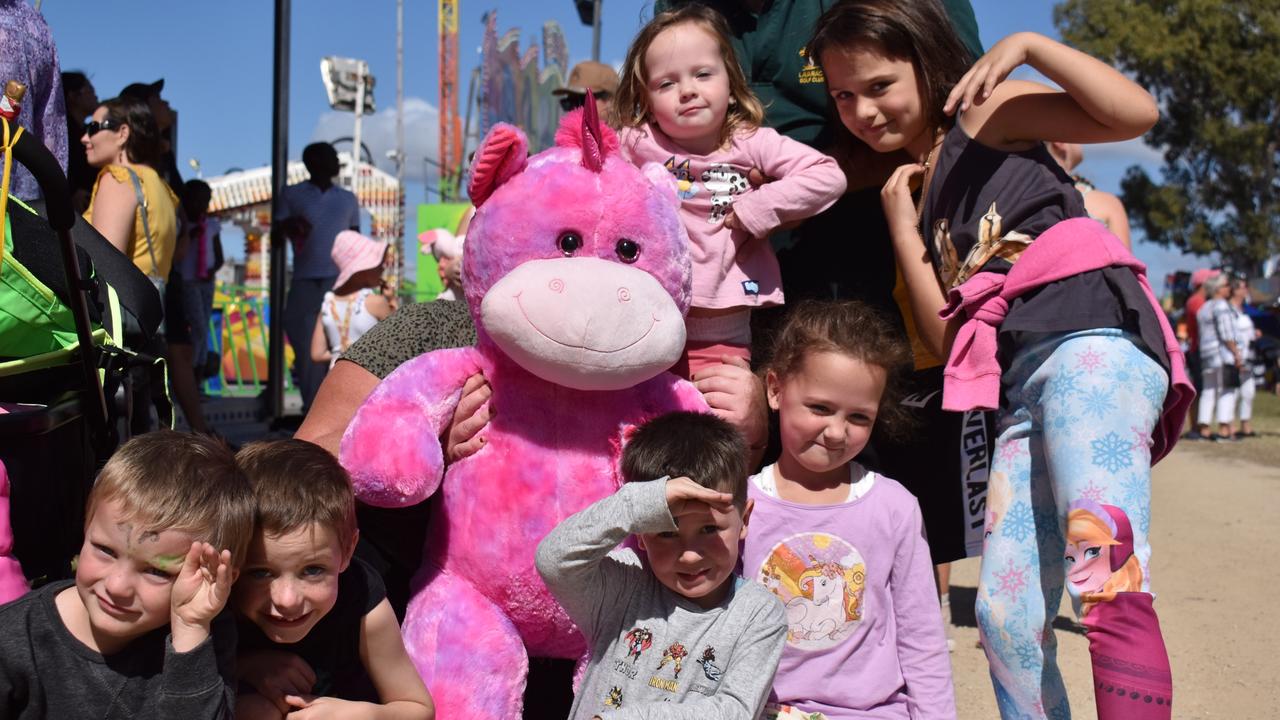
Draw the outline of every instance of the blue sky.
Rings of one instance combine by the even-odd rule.
[[[273,3],[263,0],[223,0],[215,2],[44,0],[41,9],[54,34],[63,68],[87,71],[101,98],[111,97],[129,82],[166,78],[164,95],[179,113],[178,161],[185,176],[192,175],[187,159],[198,158],[206,176],[221,174],[231,167],[250,168],[270,163]],[[369,0],[357,3],[328,0],[297,0],[293,1],[289,141],[290,158],[297,158],[307,142],[350,134],[351,114],[330,112],[318,67],[321,56],[336,55],[366,59],[377,80],[375,96],[379,114],[366,119],[364,132],[375,155],[393,146],[395,83],[395,1]],[[404,3],[407,188],[409,208],[425,199],[423,152],[436,153],[437,58],[436,1],[408,0]],[[522,29],[521,48],[540,41],[543,22],[558,20],[566,36],[572,62],[590,58],[592,29],[579,22],[572,0],[459,0],[459,73],[463,103],[470,70],[478,63],[485,11],[497,9],[499,33],[513,27]],[[1052,22],[1052,3],[1042,0],[1013,3],[990,0],[972,0],[985,47],[1013,31],[1032,30],[1056,37]],[[1089,148],[1080,171],[1102,189],[1118,193],[1120,177],[1127,166],[1142,162],[1154,176],[1159,154],[1136,141]],[[604,0],[601,60],[620,65],[630,39],[652,12],[648,0]],[[1156,289],[1167,271],[1206,264],[1151,245],[1139,244],[1137,255],[1149,264]],[[232,240],[227,249],[238,255]],[[406,227],[415,228],[412,215]]]

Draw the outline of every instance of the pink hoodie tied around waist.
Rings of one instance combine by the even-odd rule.
[[[964,313],[965,319],[957,334],[944,373],[944,409],[951,411],[994,410],[999,406],[1002,371],[997,358],[998,330],[1015,298],[1047,284],[1082,273],[1109,267],[1130,268],[1159,319],[1170,367],[1170,389],[1165,398],[1162,413],[1153,432],[1152,463],[1157,462],[1173,448],[1195,393],[1187,374],[1182,350],[1147,280],[1145,264],[1135,258],[1123,244],[1100,223],[1089,218],[1072,218],[1056,224],[1033,241],[1007,274],[981,272],[949,292],[947,305],[939,314],[946,321]]]

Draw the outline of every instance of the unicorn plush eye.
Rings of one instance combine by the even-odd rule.
[[[582,247],[583,243],[581,236],[573,232],[564,232],[557,239],[557,247],[567,256],[571,256]]]
[[[615,249],[618,256],[623,262],[628,264],[636,262],[640,253],[640,246],[635,241],[625,238],[621,238],[617,243]]]

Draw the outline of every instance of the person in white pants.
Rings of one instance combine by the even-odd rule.
[[[1218,423],[1230,423],[1234,417],[1239,419],[1239,430],[1234,434],[1236,438],[1256,437],[1251,425],[1252,407],[1256,389],[1251,352],[1252,345],[1259,333],[1252,320],[1244,310],[1244,305],[1250,296],[1246,280],[1236,279],[1231,281],[1228,302],[1233,314],[1236,344],[1240,355],[1245,361],[1240,372],[1239,387],[1224,387],[1217,404]]]
[[[1224,394],[1227,366],[1234,366],[1238,373],[1243,367],[1243,359],[1236,341],[1235,314],[1226,298],[1231,294],[1231,288],[1225,275],[1216,275],[1205,281],[1205,293],[1210,299],[1197,313],[1197,320],[1203,387],[1199,400],[1197,422],[1201,438],[1225,441],[1235,440],[1230,425],[1232,412],[1223,417],[1219,400]],[[1219,410],[1218,417],[1218,434],[1211,434],[1210,428],[1215,410]]]

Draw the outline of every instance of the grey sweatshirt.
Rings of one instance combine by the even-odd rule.
[[[181,720],[231,720],[235,703],[233,669],[235,650],[234,622],[226,611],[213,621],[211,637],[187,653],[174,651],[167,626],[139,637],[118,653],[104,657],[77,640],[65,626],[53,601],[56,595],[74,583],[67,581],[50,583],[0,608],[0,719],[75,718]]]
[[[642,564],[632,549],[614,549],[631,534],[673,531],[677,528],[666,504],[664,480],[624,484],[617,492],[563,521],[539,544],[536,567],[554,595],[587,638],[591,658],[569,718],[587,720],[597,715],[608,720],[652,718],[702,720],[750,720],[761,715],[786,638],[785,610],[773,594],[754,581],[735,579],[735,587],[720,605],[706,610],[665,587]]]

